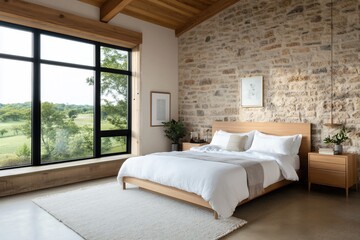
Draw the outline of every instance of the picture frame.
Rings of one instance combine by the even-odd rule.
[[[263,76],[255,76],[251,77],[241,78],[241,106],[246,108],[259,107],[263,107]]]
[[[151,91],[150,108],[150,114],[151,112],[150,121],[150,125],[151,127],[164,126],[163,122],[167,122],[170,121],[171,109],[171,94],[168,92],[163,92]]]

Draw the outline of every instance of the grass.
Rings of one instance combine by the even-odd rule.
[[[92,128],[93,126],[93,114],[80,114],[76,117],[78,118],[75,118],[74,122],[75,122],[77,126],[82,127],[87,125],[88,126]]]
[[[7,130],[7,134],[6,132],[3,136],[0,136],[0,138],[3,137],[14,136],[15,134],[14,130],[11,128],[16,127],[20,127],[25,124],[26,124],[26,121],[22,120],[24,121],[16,121],[4,122],[0,122],[0,130],[3,130],[1,129]]]
[[[87,125],[87,126],[92,128],[93,126],[93,114],[79,114],[75,120],[74,120],[77,126],[82,127]],[[102,120],[101,123],[101,129],[104,130],[110,130],[114,129],[114,126],[109,122],[105,120]]]
[[[21,159],[16,156],[16,154],[0,154],[0,168],[9,167],[20,166],[29,165],[31,164],[31,160]]]
[[[28,147],[31,148],[31,140],[22,134],[16,135],[12,129],[12,128],[16,126],[20,126],[24,125],[27,121],[14,121],[10,122],[0,122],[0,130],[5,129],[9,131],[1,137],[0,135],[0,167],[13,166],[17,166],[27,164],[29,164],[29,160],[21,160],[16,154],[17,150],[26,143]],[[93,114],[79,114],[77,118],[74,120],[77,126],[82,127],[87,126],[93,129]],[[112,139],[112,147],[107,151],[102,154],[109,153],[122,152],[126,150],[125,147]],[[101,129],[114,129],[113,125],[107,121],[101,121]]]
[[[18,135],[14,136],[4,137],[0,138],[0,154],[12,154],[16,153],[17,149],[23,145],[23,144],[27,144],[29,148],[31,144],[31,140],[24,135]]]

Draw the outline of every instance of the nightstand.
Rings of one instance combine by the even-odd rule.
[[[316,153],[308,153],[308,188],[310,192],[311,183],[343,188],[345,188],[346,192],[346,197],[348,197],[348,189],[354,185],[356,185],[356,190],[358,190],[357,167],[357,163],[356,154],[347,153],[340,155],[328,155]]]
[[[209,143],[204,142],[206,143],[197,143],[183,142],[182,145],[182,151],[190,150],[191,147],[197,147],[202,146],[207,144]]]

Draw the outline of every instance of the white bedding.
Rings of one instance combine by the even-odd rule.
[[[122,177],[127,176],[148,180],[168,186],[173,187],[200,195],[204,200],[209,202],[213,209],[218,213],[220,217],[226,218],[232,215],[238,203],[247,198],[249,194],[247,183],[246,171],[241,166],[237,165],[219,162],[213,162],[175,156],[170,156],[151,154],[149,155],[130,158],[124,162],[119,171],[118,180],[122,184]],[[237,157],[249,160],[252,159],[260,162],[264,169],[264,188],[284,178],[290,180],[299,180],[295,170],[299,157],[276,154],[269,154],[258,152],[233,152],[220,150],[212,146],[208,145],[198,148],[192,148],[191,152],[195,154],[211,153],[217,156]]]

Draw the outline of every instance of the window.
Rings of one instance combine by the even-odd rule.
[[[88,84],[86,79],[94,77],[94,71],[90,70],[50,65],[46,64],[41,64],[41,99],[41,161],[48,162],[87,158],[93,157],[93,149],[92,144],[86,143],[87,139],[93,139],[94,112],[93,95],[93,86]]]
[[[7,167],[29,165],[31,164],[31,98],[32,64],[33,63],[24,61],[5,59],[0,59],[0,167]],[[13,71],[13,69],[21,69],[21,71]]]
[[[131,50],[123,48],[86,40],[0,22],[0,169],[30,165],[37,165],[74,160],[84,159],[117,154],[129,153],[131,148],[131,101]]]

